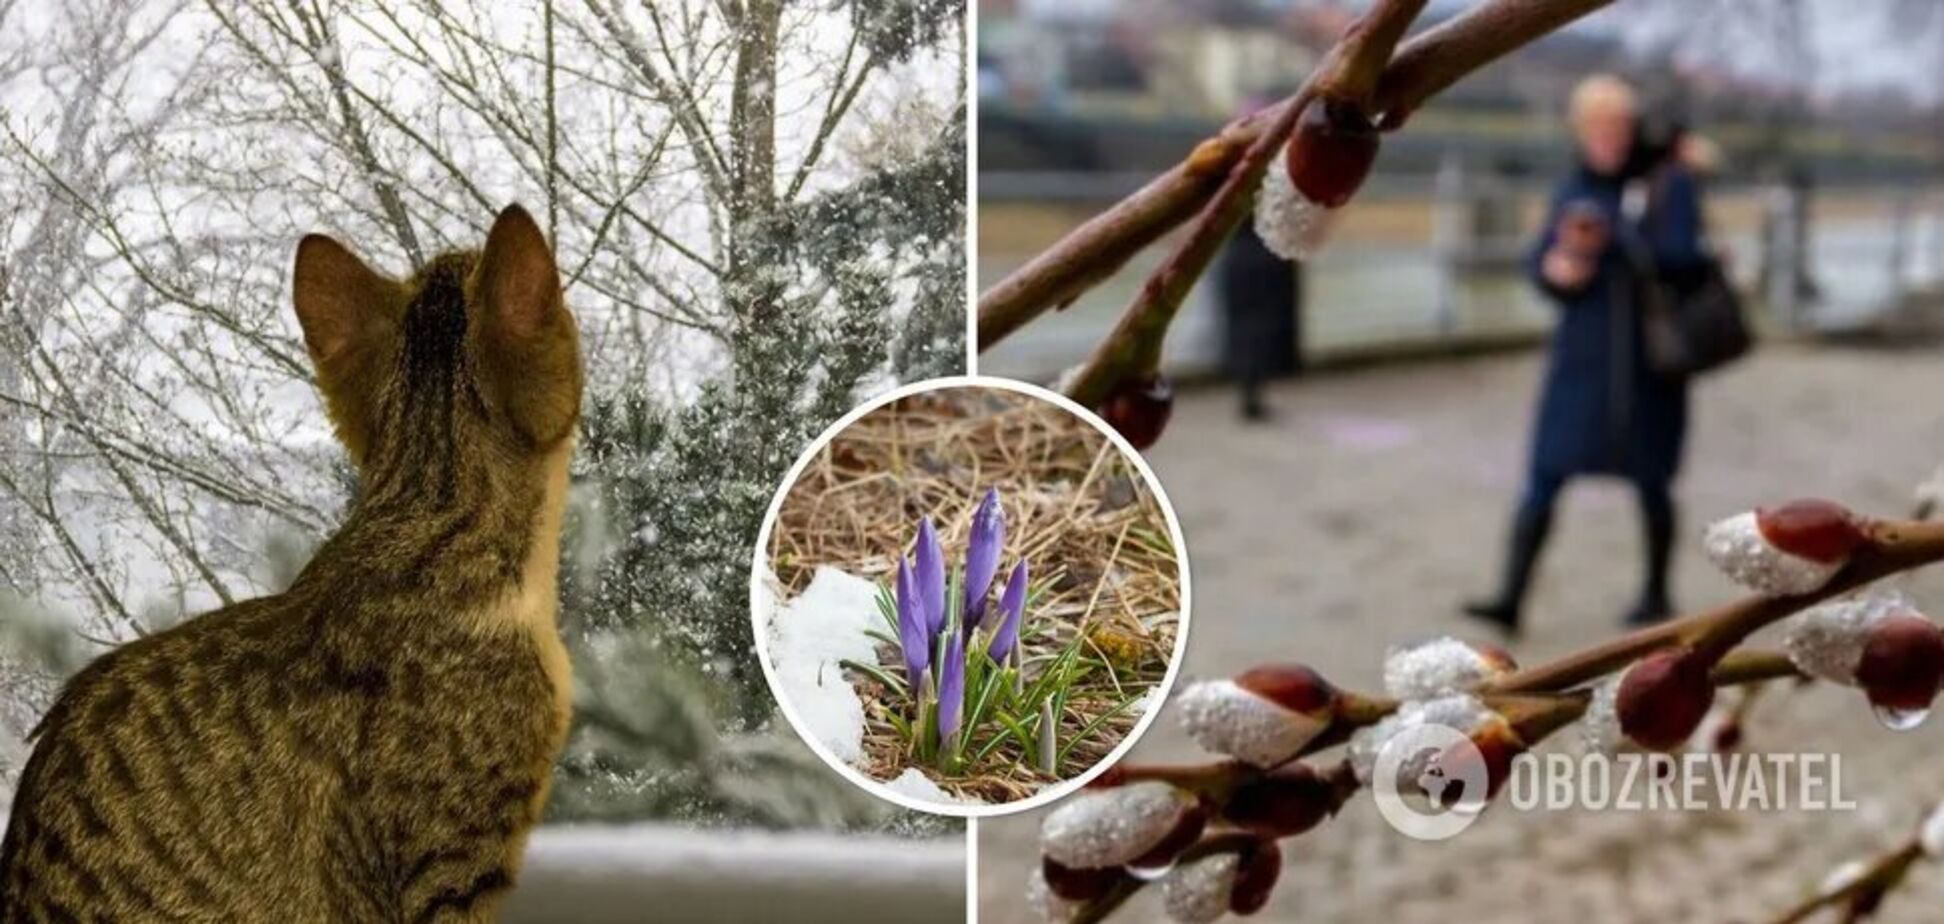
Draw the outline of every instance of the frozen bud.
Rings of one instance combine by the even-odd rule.
[[[1918,837],[1919,846],[1927,856],[1935,860],[1944,860],[1944,803],[1939,803],[1927,816],[1920,827]]]
[[[1857,686],[1856,673],[1872,629],[1891,614],[1910,609],[1911,603],[1900,594],[1892,592],[1874,592],[1865,596],[1824,603],[1789,618],[1785,623],[1783,646],[1792,663],[1807,675],[1833,683]]]
[[[1906,610],[1886,616],[1870,629],[1856,669],[1856,680],[1886,723],[1899,728],[1914,727],[1928,711],[1944,678],[1944,635],[1934,623],[1912,611]]]
[[[1780,512],[1797,508],[1797,504],[1772,511],[1745,513],[1713,523],[1704,534],[1704,548],[1709,560],[1738,583],[1767,595],[1790,595],[1808,593],[1822,588],[1847,562],[1848,548],[1837,558],[1823,557],[1831,550],[1841,546],[1815,529],[1802,525],[1807,517]],[[1785,538],[1778,543],[1763,526],[1765,516],[1769,522],[1782,524],[1775,533]]]
[[[1255,220],[1257,232],[1269,249],[1288,260],[1305,259],[1321,249],[1342,206],[1349,201],[1367,177],[1380,146],[1380,134],[1359,107],[1346,101],[1324,99],[1311,102],[1300,116],[1294,134],[1282,152],[1281,162],[1269,165],[1256,201]]]
[[[1222,917],[1229,911],[1232,893],[1240,865],[1240,857],[1235,853],[1225,851],[1183,863],[1168,874],[1162,882],[1163,902],[1169,919],[1182,924],[1206,924]]]
[[[1590,754],[1615,754],[1623,741],[1616,703],[1620,680],[1609,678],[1593,687],[1588,706],[1579,723],[1580,738],[1585,751]]]
[[[1174,400],[1173,390],[1165,376],[1156,373],[1147,377],[1128,380],[1117,387],[1099,410],[1100,415],[1137,450],[1145,450],[1156,442],[1170,419]]]
[[[1528,745],[1503,718],[1494,717],[1470,733],[1471,746],[1478,759],[1482,762],[1486,783],[1484,798],[1487,802],[1496,796],[1510,779],[1514,761],[1528,750]],[[1454,777],[1463,778],[1463,770],[1454,771],[1460,761],[1472,759],[1471,754],[1462,753],[1462,749],[1454,747],[1440,757],[1440,761]],[[1454,805],[1468,794],[1462,791],[1462,787],[1447,787],[1442,794],[1447,806]]]
[[[1195,796],[1161,781],[1144,781],[1110,789],[1089,789],[1081,791],[1047,817],[1042,826],[1041,846],[1044,856],[1065,867],[1085,869],[1118,866],[1135,861],[1167,841],[1184,825],[1201,825],[1204,815]]]
[[[1400,700],[1427,699],[1471,690],[1486,682],[1515,670],[1516,665],[1510,655],[1501,648],[1471,644],[1452,637],[1441,637],[1423,643],[1394,647],[1387,653],[1383,667],[1384,686],[1389,695]]]
[[[1040,873],[1046,887],[1055,895],[1061,898],[1079,902],[1091,901],[1104,895],[1127,876],[1119,867],[1084,869],[1068,867],[1047,858],[1042,858]]]
[[[1659,751],[1673,750],[1687,741],[1712,707],[1715,690],[1710,677],[1711,664],[1686,648],[1656,652],[1641,659],[1626,671],[1620,682],[1615,703],[1621,729],[1625,736],[1646,749]]]
[[[1083,907],[1084,902],[1065,898],[1054,892],[1041,869],[1035,869],[1029,876],[1025,892],[1026,903],[1040,921],[1050,924],[1065,924]]]
[[[1237,758],[1260,767],[1276,766],[1297,755],[1304,746],[1331,724],[1338,695],[1333,686],[1309,668],[1299,665],[1266,665],[1246,671],[1231,680],[1197,682],[1176,699],[1185,731],[1205,749]]]
[[[1294,134],[1284,151],[1283,166],[1297,191],[1307,199],[1325,208],[1334,209],[1346,204],[1367,178],[1379,149],[1381,137],[1374,125],[1358,105],[1342,100],[1320,99],[1309,104],[1300,117]]]
[[[1182,924],[1205,924],[1219,919],[1225,914],[1250,915],[1260,910],[1272,894],[1282,866],[1281,850],[1272,840],[1260,840],[1237,852],[1222,852],[1188,862],[1173,870],[1162,883],[1164,905],[1169,919]]]
[[[1309,764],[1291,763],[1237,785],[1223,808],[1223,819],[1234,826],[1266,838],[1281,838],[1301,834],[1335,813],[1342,803],[1343,794],[1336,782],[1318,773]]]
[[[1359,782],[1368,785],[1373,781],[1376,766],[1387,744],[1399,734],[1421,725],[1435,724],[1469,735],[1489,722],[1502,719],[1475,697],[1467,694],[1459,694],[1426,701],[1407,701],[1397,711],[1374,725],[1360,729],[1350,737],[1348,753],[1352,768]],[[1399,765],[1400,779],[1417,780],[1437,756],[1428,750],[1412,755]]]
[[[1851,554],[1868,540],[1853,513],[1841,505],[1826,500],[1809,499],[1794,501],[1779,507],[1759,509],[1756,514],[1759,529],[1764,537],[1777,548],[1787,553],[1819,562],[1840,564],[1847,561]]]

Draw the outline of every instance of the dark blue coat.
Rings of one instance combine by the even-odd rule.
[[[1553,333],[1532,448],[1531,471],[1535,479],[1561,479],[1578,474],[1609,474],[1651,484],[1670,482],[1679,467],[1687,420],[1686,380],[1662,376],[1649,369],[1644,351],[1639,279],[1627,254],[1630,245],[1644,248],[1662,275],[1691,270],[1705,260],[1703,227],[1696,183],[1690,175],[1671,167],[1654,181],[1653,206],[1632,223],[1621,217],[1622,182],[1581,168],[1564,181],[1553,196],[1541,237],[1529,255],[1527,269],[1532,279],[1557,306],[1561,317]],[[1543,256],[1552,245],[1561,213],[1581,201],[1604,212],[1614,233],[1594,277],[1579,291],[1563,291],[1550,286],[1539,272]]]

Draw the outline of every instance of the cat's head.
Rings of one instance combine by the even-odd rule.
[[[341,442],[362,472],[387,460],[405,465],[437,444],[455,452],[471,450],[512,458],[549,453],[572,435],[578,416],[583,382],[576,327],[565,306],[558,269],[543,233],[524,209],[513,204],[498,215],[481,251],[444,254],[401,281],[375,271],[333,238],[312,234],[300,241],[294,267],[294,305],[326,404]]]

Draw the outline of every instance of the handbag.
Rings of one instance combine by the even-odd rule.
[[[1698,266],[1667,274],[1658,267],[1644,242],[1635,242],[1631,249],[1637,286],[1641,296],[1645,358],[1650,369],[1661,375],[1677,378],[1691,377],[1718,369],[1744,356],[1755,344],[1741,298],[1718,258],[1710,254]],[[1655,212],[1650,201],[1646,207],[1651,221]],[[1661,185],[1659,174],[1653,183],[1656,189]]]

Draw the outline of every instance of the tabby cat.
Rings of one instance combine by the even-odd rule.
[[[37,730],[0,855],[0,922],[485,922],[515,876],[526,835],[539,816],[570,713],[569,667],[556,625],[559,532],[582,383],[576,328],[563,303],[558,269],[540,228],[516,205],[498,215],[482,251],[442,254],[403,282],[376,273],[335,240],[312,234],[299,243],[294,270],[294,305],[336,433],[360,474],[360,491],[344,523],[285,592],[210,612],[104,655],[73,678]]]

